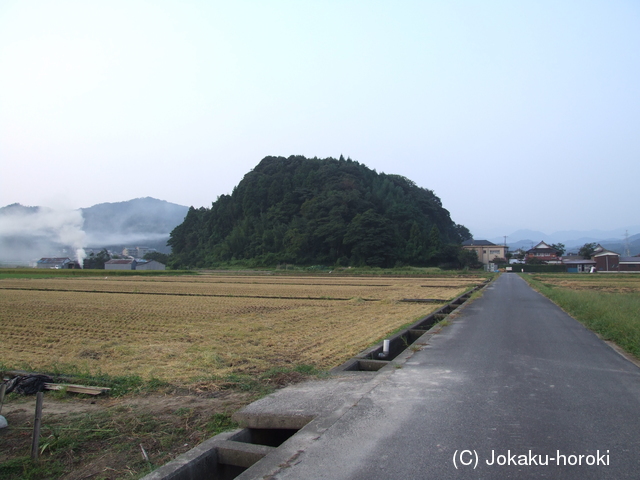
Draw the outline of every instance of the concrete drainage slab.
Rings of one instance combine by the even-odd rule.
[[[234,418],[243,428],[215,436],[144,477],[143,480],[193,480],[205,478],[220,480],[255,478],[252,465],[262,470],[277,468],[291,459],[308,443],[317,438],[365,395],[379,383],[380,375],[366,374],[357,376],[350,375],[335,376],[326,380],[313,380],[290,386],[261,399],[236,412]]]
[[[427,344],[429,338],[442,328],[437,324],[467,301],[473,292],[488,285],[487,281],[436,311],[422,318],[405,330],[391,337],[387,354],[382,359],[383,346],[380,344],[370,348],[333,370],[333,377],[326,380],[309,381],[284,388],[245,407],[234,414],[234,418],[243,428],[215,436],[144,477],[143,480],[193,480],[207,478],[218,480],[248,480],[266,478],[293,463],[304,450],[372,390],[410,357],[417,348],[408,348],[414,344],[418,348]]]

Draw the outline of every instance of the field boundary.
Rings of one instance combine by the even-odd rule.
[[[388,339],[365,350],[338,366],[332,369],[331,373],[357,372],[364,371],[377,371],[391,364],[392,360],[400,355],[415,344],[436,325],[446,319],[448,315],[468,301],[474,292],[486,287],[494,279],[487,279],[473,288],[452,300],[442,307],[418,320],[410,326],[393,335]],[[387,340],[389,342],[386,352],[384,344]],[[420,300],[402,300],[410,302]]]
[[[58,289],[36,288],[26,288],[0,287],[0,290],[25,291],[58,292],[83,293],[125,295],[145,295],[168,296],[193,297],[233,298],[247,298],[268,299],[291,300],[318,300],[341,301],[348,301],[353,298],[341,297],[310,297],[288,296],[271,296],[249,295],[214,294],[180,293],[158,292],[138,292],[116,291],[78,290],[80,289]],[[376,299],[360,298],[364,301],[381,301],[381,299]]]

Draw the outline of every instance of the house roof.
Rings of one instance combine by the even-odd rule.
[[[543,241],[541,241],[530,250],[537,249],[550,249],[555,250],[554,248],[545,242]]]
[[[467,240],[462,243],[462,246],[500,246],[486,240],[482,240],[470,239],[471,240]]]
[[[594,251],[594,253],[599,253],[606,250],[602,245],[598,243],[595,248]]]
[[[636,256],[632,257],[620,257],[619,259],[619,263],[630,264],[640,264],[640,257]]]
[[[52,264],[67,263],[72,261],[70,258],[66,257],[44,257],[37,261],[37,263],[42,264]]]
[[[532,252],[530,253],[543,252],[556,253],[559,251],[547,244],[543,241],[541,241],[535,246],[527,251],[527,253]]]
[[[595,265],[596,263],[595,261],[586,259],[568,259],[562,258],[562,263],[566,265],[584,265],[586,264],[591,265]]]
[[[615,252],[604,249],[598,253],[596,253],[591,257],[609,256],[619,256],[619,254]]]
[[[132,259],[113,259],[106,262],[104,263],[107,264],[130,264],[134,262],[136,260]]]

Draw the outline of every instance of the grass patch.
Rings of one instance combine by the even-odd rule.
[[[178,453],[182,453],[205,439],[224,431],[237,428],[237,424],[231,420],[231,412],[210,412],[189,408],[180,408],[171,413],[161,411],[143,411],[140,407],[128,405],[108,408],[97,412],[72,414],[62,419],[57,415],[44,419],[40,438],[39,461],[33,462],[30,457],[30,426],[10,426],[0,439],[0,449],[10,444],[17,455],[10,459],[0,463],[0,479],[9,480],[59,478],[73,471],[76,478],[138,478],[165,463]],[[99,461],[105,454],[111,457],[117,456],[119,460],[115,462],[110,461],[105,465]],[[146,451],[148,459],[141,455],[141,446]],[[95,466],[87,467],[94,460]]]
[[[587,290],[577,290],[561,287],[549,281],[549,275],[541,279],[534,276],[524,275],[525,280],[538,291],[549,298],[572,316],[594,331],[601,335],[604,339],[612,341],[628,352],[640,358],[640,296],[635,293],[619,293],[607,291]],[[615,279],[604,278],[599,281],[609,282]],[[598,279],[585,279],[584,281],[597,281]]]
[[[32,461],[29,455],[25,455],[12,459],[0,464],[0,478],[7,480],[38,480],[48,478],[59,478],[65,471],[65,466],[59,461],[42,462],[38,463]]]
[[[231,415],[224,413],[217,413],[212,415],[206,425],[206,430],[209,435],[212,436],[218,435],[220,433],[238,428],[238,424],[231,419]]]

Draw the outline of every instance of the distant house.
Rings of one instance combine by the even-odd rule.
[[[526,252],[523,249],[519,248],[512,252],[511,251],[512,255],[509,260],[509,264],[520,264],[525,263]]]
[[[581,256],[577,255],[570,255],[566,256],[563,256],[561,260],[563,265],[567,266],[567,273],[577,273],[590,272],[592,268],[596,266],[596,261],[589,259],[585,259]]]
[[[475,251],[480,262],[486,265],[490,263],[497,258],[505,258],[508,247],[505,245],[498,245],[486,240],[480,240],[470,239],[462,243],[463,249],[468,250]]]
[[[139,259],[144,257],[148,253],[156,251],[155,249],[147,247],[125,247],[122,252],[123,255],[130,257]]]
[[[126,259],[113,259],[105,262],[105,270],[136,270],[137,262],[135,259],[128,258]]]
[[[622,272],[640,272],[640,256],[630,257],[621,257],[618,253],[606,249],[599,244],[594,251],[592,258],[596,263],[596,268],[598,271],[605,272],[617,271]]]
[[[80,268],[79,263],[67,257],[56,257],[54,258],[44,257],[36,262],[36,268],[61,269],[71,269]]]
[[[561,259],[558,250],[542,241],[526,252],[526,261],[528,262],[534,259],[540,260],[546,263],[555,264],[561,263]]]
[[[630,257],[620,257],[619,262],[619,271],[624,272],[622,271],[629,272],[640,272],[640,255]]]

